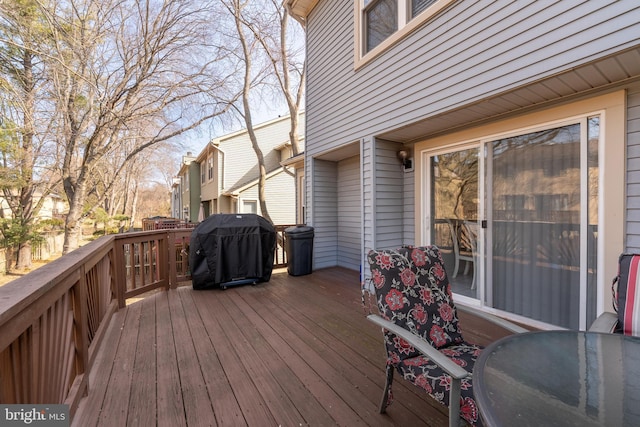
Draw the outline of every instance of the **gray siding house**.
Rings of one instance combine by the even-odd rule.
[[[195,161],[196,157],[190,152],[182,157],[181,166],[177,176],[180,182],[173,190],[179,192],[181,201],[180,204],[182,211],[176,218],[191,222],[198,222],[198,207],[200,199],[200,187],[198,179],[200,174],[200,165]]]
[[[204,147],[195,160],[200,166],[200,173],[198,183],[200,189],[199,198],[196,204],[200,219],[216,213],[256,213],[262,215],[258,199],[258,184],[259,172],[258,163],[247,130],[244,129],[213,140]],[[271,219],[275,225],[288,225],[297,223],[296,184],[296,176],[303,173],[302,169],[285,162],[292,157],[292,148],[289,141],[290,119],[288,115],[254,126],[258,143],[263,153],[266,172],[265,199]],[[301,114],[300,123],[304,124],[304,114]],[[305,131],[302,126],[300,132]]]
[[[457,300],[538,328],[586,328],[602,311],[611,310],[610,283],[617,271],[617,257],[623,251],[640,251],[640,2],[628,1],[539,0],[535,1],[409,0],[287,0],[288,12],[305,25],[308,66],[305,151],[306,223],[315,227],[314,268],[342,266],[369,274],[364,257],[370,248],[434,244],[441,247]]]

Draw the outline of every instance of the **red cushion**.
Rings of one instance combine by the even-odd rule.
[[[640,336],[640,254],[622,254],[619,259],[619,274],[617,278],[617,289],[614,287],[614,303],[618,312],[618,329],[626,335]]]

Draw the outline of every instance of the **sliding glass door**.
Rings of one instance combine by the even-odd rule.
[[[480,269],[477,260],[479,256],[478,248],[479,188],[479,147],[474,147],[436,154],[430,157],[431,208],[430,217],[432,221],[431,227],[432,242],[441,249],[454,293],[477,298]]]
[[[442,248],[454,293],[479,300],[487,306],[549,324],[570,328],[583,327],[595,318],[598,205],[598,161],[599,119],[595,117],[532,131],[479,141],[472,146],[428,155],[428,172],[430,241]]]

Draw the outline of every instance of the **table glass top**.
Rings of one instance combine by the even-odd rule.
[[[474,373],[474,393],[484,419],[489,425],[520,426],[530,425],[621,426],[640,426],[640,338],[625,337],[621,335],[564,331],[548,331],[514,335],[499,341],[486,348],[477,361]]]

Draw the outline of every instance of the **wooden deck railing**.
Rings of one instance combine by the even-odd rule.
[[[274,225],[277,239],[275,252],[274,257],[274,268],[278,268],[287,267],[288,263],[288,259],[286,251],[286,235],[285,231],[287,228],[297,226],[295,225]]]
[[[126,299],[154,289],[176,287],[179,281],[189,280],[187,248],[191,230],[174,229],[132,233],[105,236],[58,259],[0,288],[0,401],[4,404],[44,404],[61,403],[68,404],[73,415],[82,396],[86,394],[89,386],[87,379],[105,331],[114,312],[125,305]]]
[[[189,222],[185,220],[182,220],[174,218],[146,218],[142,220],[142,230],[145,231],[182,228],[187,229],[192,229],[196,227],[198,223]]]
[[[177,287],[179,282],[190,280],[188,254],[191,229],[178,228],[128,233],[104,236],[0,288],[0,402],[4,404],[43,404],[68,403],[72,417],[80,400],[88,392],[88,377],[103,336],[114,312],[125,306],[127,299],[155,289],[168,289]],[[284,231],[288,226],[277,226],[278,243],[274,259],[274,267],[286,266],[286,237]]]

